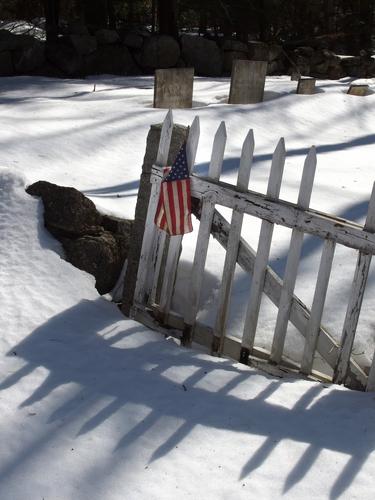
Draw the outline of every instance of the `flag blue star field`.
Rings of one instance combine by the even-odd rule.
[[[172,166],[164,169],[165,176],[161,184],[161,190],[154,222],[160,229],[165,231],[170,235],[180,235],[188,233],[193,230],[191,218],[191,202],[190,181],[186,153],[186,142],[181,148]]]

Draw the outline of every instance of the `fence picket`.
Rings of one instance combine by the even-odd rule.
[[[249,300],[245,318],[240,358],[243,363],[247,364],[249,356],[253,347],[258,320],[262,294],[263,293],[265,276],[268,262],[274,226],[273,223],[263,220],[261,227],[257,251],[252,278],[252,282]],[[276,148],[273,156],[267,192],[267,197],[276,200],[279,196],[285,161],[285,143],[283,138],[281,138]]]
[[[143,239],[136,285],[135,290],[134,299],[134,303],[143,305],[147,302],[153,286],[154,278],[154,268],[157,248],[158,230],[154,223],[154,218],[159,198],[160,190],[160,182],[152,184]],[[166,165],[173,131],[173,115],[171,110],[169,110],[163,122],[156,161],[156,165],[161,168]]]
[[[359,252],[357,263],[348,304],[342,333],[341,342],[337,363],[334,375],[334,382],[340,384],[345,382],[347,376],[348,366],[352,349],[360,312],[372,256],[372,254],[367,254]],[[375,184],[374,184],[371,196],[364,228],[372,232],[375,232]],[[373,383],[369,376],[368,385]]]
[[[317,344],[325,301],[333,260],[335,248],[335,242],[332,240],[326,240],[323,248],[314,295],[310,318],[307,326],[305,338],[306,337],[300,372],[309,375],[311,372],[313,363],[313,359]]]
[[[366,391],[375,391],[375,352],[374,352],[372,360],[372,362],[369,373],[366,387]]]
[[[293,296],[294,289],[303,242],[304,233],[297,229],[293,229],[291,239],[281,294],[270,358],[273,363],[280,363],[284,346]],[[306,210],[309,206],[312,190],[316,166],[316,150],[312,146],[305,161],[297,205]]]
[[[238,211],[234,209],[232,215],[228,244],[223,271],[218,303],[218,311],[215,324],[212,351],[221,354],[223,346],[230,303],[230,297],[237,258],[243,220],[244,215],[242,211]],[[253,132],[251,129],[247,135],[243,144],[237,182],[237,188],[242,191],[246,191],[248,188],[249,178],[253,160],[254,146],[254,137]]]
[[[165,268],[163,270],[159,309],[162,316],[166,316],[169,312],[171,304],[179,259],[181,252],[183,235],[177,235],[172,237],[168,237],[169,243],[165,264]],[[193,171],[200,134],[200,127],[199,118],[197,115],[194,119],[190,128],[186,146],[186,151],[188,167],[190,173]]]
[[[183,336],[183,341],[184,345],[190,345],[192,338],[194,325],[199,306],[200,294],[203,280],[204,270],[207,254],[213,215],[215,208],[215,199],[209,194],[203,198],[202,209],[202,215],[200,223],[191,275],[191,282],[189,292],[189,303],[184,316],[185,328]],[[208,175],[212,179],[217,181],[220,177],[227,136],[225,122],[223,121],[219,126],[214,138],[213,146]]]

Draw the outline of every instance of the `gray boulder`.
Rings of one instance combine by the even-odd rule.
[[[247,60],[248,58],[248,54],[243,52],[227,51],[226,50],[223,54],[223,69],[225,73],[231,73],[232,69],[233,61],[236,60]]]
[[[106,29],[102,29],[98,30],[95,34],[96,39],[98,44],[101,45],[109,45],[117,43],[120,41],[120,37],[118,33],[114,30]]]
[[[52,234],[59,236],[65,236],[74,238],[86,234],[96,234],[102,230],[101,226],[101,217],[92,201],[87,198],[75,188],[59,186],[45,181],[39,181],[27,187],[26,192],[31,195],[41,197],[44,204],[44,216],[45,224]]]
[[[82,70],[83,59],[69,43],[58,42],[47,46],[46,55],[47,61],[60,70],[64,75],[69,76],[76,76],[81,74]]]
[[[231,73],[232,69],[233,61],[238,59],[243,60],[248,60],[248,45],[240,41],[231,39],[225,39],[222,45],[222,49],[223,53],[222,55],[223,61],[223,71],[226,73]]]
[[[73,21],[71,22],[70,22],[67,28],[67,33],[74,35],[90,35],[89,31],[86,25],[82,24],[82,22],[80,21]]]
[[[15,52],[13,57],[14,65],[16,72],[22,74],[26,74],[31,73],[44,65],[45,61],[45,49],[44,44],[37,42],[31,46],[26,48],[21,52]]]
[[[342,64],[345,71],[346,75],[353,77],[365,77],[364,72],[361,63],[361,58],[357,56],[353,56],[355,57],[349,57],[342,60]]]
[[[215,42],[199,36],[184,35],[181,37],[182,51],[182,56],[188,66],[194,66],[196,74],[203,76],[221,76],[223,69],[223,63],[221,51]]]
[[[27,35],[16,35],[6,30],[0,30],[0,52],[22,50],[33,45],[37,41],[34,37]]]
[[[64,239],[63,244],[67,259],[70,262],[76,267],[93,275],[96,280],[95,286],[100,294],[104,294],[110,292],[114,287],[119,277],[127,254],[129,243],[129,239],[117,237],[107,231],[103,231],[97,235],[86,235],[73,240]],[[119,240],[123,239],[122,244],[119,244]]]
[[[282,57],[283,55],[283,49],[281,45],[273,44],[271,44],[268,49],[268,61],[270,62],[275,61]]]
[[[255,42],[253,41],[249,43],[249,57],[251,60],[260,61],[268,61],[269,59],[269,49],[268,45],[262,42]]]
[[[222,49],[223,51],[236,52],[242,52],[247,54],[248,52],[248,45],[240,41],[231,39],[225,39],[222,45]]]
[[[85,62],[85,74],[111,74],[132,75],[140,72],[135,63],[129,51],[126,47],[118,45],[107,45],[103,46],[99,46],[98,50],[86,57]]]
[[[144,37],[137,33],[129,32],[124,35],[123,41],[124,45],[131,49],[141,49],[143,45]]]
[[[309,58],[313,57],[315,53],[314,48],[307,46],[302,46],[295,50],[299,53],[299,54],[305,57],[309,57]],[[322,52],[321,55],[323,55]]]
[[[88,35],[70,35],[69,40],[71,44],[79,55],[82,56],[87,55],[94,52],[97,48],[97,40],[95,37]]]
[[[279,60],[274,60],[270,62],[268,62],[267,73],[267,74],[272,75],[277,75],[284,74],[288,71],[283,60],[281,59],[277,59]]]
[[[137,60],[140,66],[145,69],[159,69],[174,67],[179,59],[180,55],[180,49],[179,45],[173,37],[165,35],[155,35],[145,40],[141,52],[137,55]]]
[[[47,228],[63,245],[67,260],[77,267],[95,276],[97,290],[102,294],[107,293],[113,289],[119,277],[128,252],[133,225],[132,221],[101,215],[96,209],[94,203],[74,188],[58,186],[44,181],[40,181],[28,187],[26,191],[32,195],[41,197],[44,205],[44,221]]]
[[[12,76],[14,73],[14,69],[13,65],[11,52],[7,51],[3,52],[0,52],[0,76]]]

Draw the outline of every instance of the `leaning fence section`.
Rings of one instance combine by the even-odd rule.
[[[181,343],[188,347],[193,341],[206,345],[215,355],[226,355],[247,364],[254,357],[268,360],[271,364],[288,366],[306,375],[317,374],[313,372],[313,361],[317,351],[333,371],[333,382],[375,391],[375,361],[369,370],[359,365],[352,356],[353,345],[371,260],[375,250],[375,191],[372,192],[365,225],[359,225],[309,208],[316,166],[316,151],[312,146],[305,159],[297,204],[293,204],[279,199],[286,153],[284,139],[280,139],[273,154],[266,195],[248,189],[254,151],[254,137],[252,129],[248,132],[243,144],[236,185],[231,185],[220,181],[227,136],[225,123],[221,122],[214,137],[211,158],[207,177],[200,177],[193,171],[200,133],[198,117],[193,120],[187,140],[187,157],[190,174],[194,213],[199,220],[199,228],[192,268],[188,299],[183,317],[171,310],[172,300],[182,245],[183,236],[169,236],[153,224],[173,129],[173,116],[169,111],[163,124],[156,164],[152,167],[151,181],[152,185],[134,298],[133,315],[142,321],[167,327],[180,332]],[[340,341],[336,342],[331,334],[321,324],[336,244],[358,250],[358,258]],[[214,236],[225,249],[226,253],[218,299],[218,310],[213,328],[198,323],[197,319],[210,235]],[[324,242],[312,305],[310,310],[294,293],[304,234],[310,234],[322,238]],[[227,324],[236,263],[252,275],[252,283],[247,305],[242,339],[228,335]],[[292,233],[284,277],[280,278],[268,265],[275,223],[292,229]],[[269,352],[257,346],[256,339],[259,311],[263,294],[267,295],[278,309],[271,349]],[[284,346],[289,321],[305,339],[302,361],[297,363],[285,357]],[[245,213],[262,219],[257,252],[240,236]],[[232,216],[229,222],[216,209],[217,205],[232,209]]]

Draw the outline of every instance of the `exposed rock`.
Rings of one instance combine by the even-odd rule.
[[[130,32],[130,33],[125,34],[123,40],[124,45],[132,49],[141,49],[143,45],[144,37],[137,33]]]
[[[98,50],[86,57],[85,68],[85,74],[113,74],[130,75],[139,73],[141,71],[137,67],[129,51],[126,47],[117,45],[108,45],[104,46],[100,46]]]
[[[43,201],[45,210],[44,214],[45,226],[63,245],[66,254],[67,260],[77,267],[93,275],[96,279],[96,287],[101,294],[107,293],[113,289],[118,279],[128,252],[133,222],[109,216],[102,216],[96,209],[95,205],[75,188],[58,186],[42,180],[28,187],[26,191],[32,195],[40,196]]]
[[[225,51],[223,54],[223,71],[226,73],[231,73],[232,69],[233,61],[236,60],[244,60],[248,59],[248,54],[243,52]]]
[[[14,65],[16,72],[22,74],[27,74],[32,72],[41,67],[45,62],[45,49],[44,44],[37,42],[31,46],[26,48],[21,52],[15,52],[13,57]]]
[[[249,43],[249,57],[251,60],[264,61],[268,61],[269,57],[269,49],[268,45],[262,42],[254,42],[254,41]]]
[[[296,48],[296,52],[305,57],[311,58],[314,54],[315,50],[311,47],[305,46],[301,47],[300,46],[297,50]]]
[[[73,264],[74,266],[91,274],[95,277],[97,290],[101,294],[107,293],[113,289],[121,272],[124,261],[126,257],[128,245],[122,245],[126,249],[126,253],[120,247],[115,237],[109,231],[103,231],[99,234],[94,236],[88,235],[72,240],[66,239],[62,242],[66,253],[67,260]]]
[[[362,78],[367,76],[367,72],[370,65],[360,57],[356,56],[357,57],[350,57],[342,59],[342,65],[344,69],[346,75],[353,77]]]
[[[248,45],[240,41],[231,39],[225,39],[222,45],[222,50],[232,52],[230,51],[248,53]]]
[[[269,75],[277,75],[284,74],[287,72],[286,67],[284,63],[284,60],[278,59],[279,60],[275,60],[268,62],[267,73]]]
[[[63,187],[44,181],[39,181],[29,186],[26,190],[28,193],[35,196],[40,196],[43,200],[45,212],[44,215],[46,227],[56,236],[75,237],[81,236],[85,234],[96,234],[102,230],[101,226],[101,216],[97,211],[94,203],[73,187]]]
[[[186,67],[186,63],[182,57],[180,57],[177,62],[175,66],[177,68],[182,68]]]
[[[0,52],[9,51],[22,50],[27,47],[32,46],[37,40],[31,36],[27,35],[17,35],[13,34],[6,30],[0,30]]]
[[[375,59],[371,58],[371,62],[370,60],[367,70],[367,76],[370,77],[375,77]]]
[[[283,49],[281,45],[273,44],[272,43],[269,47],[268,52],[268,61],[271,62],[275,61],[280,58],[283,57]]]
[[[10,76],[14,74],[14,69],[12,59],[11,52],[7,51],[5,52],[0,52],[0,76]]]
[[[132,229],[133,221],[119,218],[112,216],[105,215],[101,215],[101,224],[105,230],[106,230],[117,235],[121,235],[128,236]]]
[[[233,61],[238,59],[243,60],[248,60],[248,45],[238,40],[227,39],[222,43],[223,57],[223,71],[226,73],[231,73],[232,69]]]
[[[101,45],[109,45],[117,43],[120,41],[120,37],[118,33],[114,30],[106,29],[102,29],[98,30],[95,34],[96,39],[98,44]]]
[[[310,62],[309,58],[307,58],[297,53],[294,57],[294,61],[295,65],[294,69],[298,69],[299,74],[307,76],[310,75],[310,71],[311,67],[310,66]]]
[[[51,64],[55,66],[60,70],[67,76],[75,76],[81,74],[83,61],[81,56],[77,53],[74,47],[62,41],[54,44],[48,44],[47,46],[46,55],[47,59]]]
[[[97,40],[94,36],[86,35],[70,35],[69,38],[71,44],[79,55],[83,56],[95,52],[97,48]]]
[[[74,35],[90,35],[89,31],[86,25],[82,24],[82,22],[78,21],[73,21],[69,23],[67,30],[68,33]]]
[[[182,55],[188,66],[194,67],[197,74],[204,76],[219,76],[222,74],[223,66],[223,62],[221,52],[219,48],[215,42],[211,40],[208,40],[199,36],[184,35],[181,37],[182,51]]]
[[[141,53],[137,60],[141,67],[148,69],[157,69],[169,68],[175,66],[180,56],[180,47],[173,37],[165,35],[155,35],[145,40]]]

